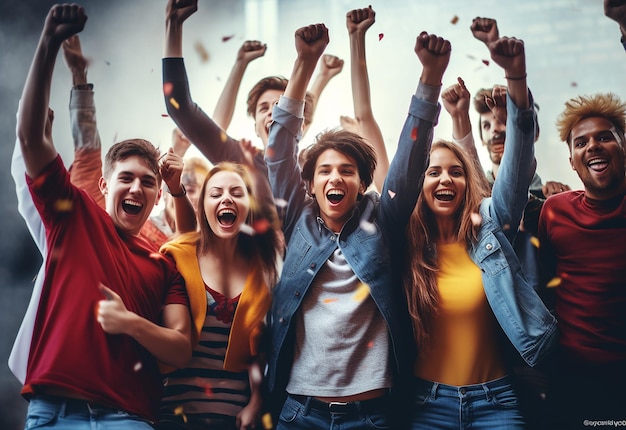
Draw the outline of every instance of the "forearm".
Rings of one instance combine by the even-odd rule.
[[[128,332],[126,333],[132,337],[152,354],[157,359],[162,362],[176,367],[177,368],[182,368],[186,366],[191,357],[191,335],[189,311],[185,305],[173,304],[168,304],[165,308],[176,307],[176,312],[180,315],[186,315],[187,323],[180,324],[175,328],[163,327],[133,313],[128,324]]]
[[[197,227],[197,222],[195,210],[189,198],[186,195],[181,197],[173,197],[175,206],[176,232],[180,234],[189,232],[196,231]]]
[[[305,58],[298,57],[295,61],[290,79],[284,94],[287,97],[291,99],[304,101],[307,89],[309,83],[318,60],[317,58],[303,57]]]
[[[213,114],[213,119],[218,126],[225,130],[227,130],[232,120],[234,112],[236,101],[240,87],[241,82],[248,65],[248,63],[242,60],[237,60],[232,68],[223,90],[217,102],[217,104]]]
[[[166,17],[165,30],[165,36],[164,57],[169,58],[167,57],[174,58],[183,57],[182,40],[183,23],[171,17]]]

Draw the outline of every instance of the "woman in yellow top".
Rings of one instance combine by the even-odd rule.
[[[252,183],[245,168],[241,165],[225,162],[217,165],[209,171],[200,192],[197,214],[199,231],[186,233],[162,246],[161,252],[172,255],[186,283],[194,326],[194,346],[192,358],[187,367],[167,374],[166,378],[159,429],[197,429],[201,428],[240,429],[253,428],[259,422],[262,401],[260,390],[263,366],[259,357],[259,348],[265,317],[271,302],[270,289],[277,280],[277,263],[280,247],[276,227],[277,220],[272,202],[259,202],[255,200]]]
[[[507,96],[495,101],[498,106],[507,108],[507,133],[503,157],[491,197],[479,168],[457,144],[441,141],[433,144],[421,191],[408,228],[409,243],[404,274],[404,285],[419,353],[414,368],[416,383],[412,424],[414,429],[504,429],[522,429],[524,424],[513,382],[508,375],[510,366],[504,351],[514,350],[531,366],[536,365],[547,353],[556,338],[556,322],[525,277],[511,245],[527,201],[528,189],[536,167],[533,145],[536,122],[532,99],[527,87],[523,42],[513,38],[501,38],[489,45],[492,60],[504,68],[508,81]]]

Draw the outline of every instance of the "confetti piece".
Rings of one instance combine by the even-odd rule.
[[[473,226],[478,227],[482,224],[482,216],[478,213],[471,213],[470,216],[471,221]]]
[[[538,238],[534,236],[530,238],[530,240],[531,244],[536,248],[540,248],[540,242]]]
[[[369,341],[371,342],[368,342],[367,346],[368,348],[372,348],[374,346],[374,342],[373,341]]]
[[[210,385],[206,385],[204,388],[204,392],[206,396],[211,397],[215,394],[214,393]]]
[[[363,283],[361,283],[355,292],[352,298],[356,301],[361,302],[363,301],[369,296],[370,290],[369,286]]]
[[[396,194],[397,193],[391,190],[388,190],[388,195],[389,195],[391,199],[395,198]]]
[[[487,60],[483,59],[482,62],[484,64],[487,66],[489,66],[490,63],[489,60]]]
[[[456,15],[455,14],[451,20],[451,24],[455,25],[456,24],[458,23],[459,19],[460,18]]]
[[[173,98],[173,97],[169,99],[169,103],[176,109],[180,109],[178,108],[180,107],[177,101]]]
[[[323,302],[324,304],[328,304],[333,303],[338,301],[338,298],[326,298],[328,299],[324,299]]]
[[[227,141],[227,137],[228,137],[226,133],[222,130],[220,136],[220,138],[222,142],[226,142]]]
[[[505,231],[511,230],[509,229],[511,228],[509,224],[506,224],[502,226],[502,230]]]
[[[577,87],[578,86],[577,82],[572,82],[571,85],[571,87]]]
[[[255,232],[254,228],[247,224],[242,224],[240,228],[240,232],[247,235],[252,236],[256,235],[255,234]]]
[[[273,158],[275,153],[273,148],[266,148],[266,154],[270,159]]]
[[[288,203],[286,200],[282,199],[275,199],[275,205],[280,208],[284,208],[286,207]]]
[[[474,60],[477,58],[469,54],[467,54],[467,58],[472,59],[470,60]]]
[[[198,41],[194,45],[194,47],[196,51],[199,56],[202,63],[204,63],[208,62],[209,58],[209,54],[208,52],[202,43]]]
[[[378,38],[379,38],[379,42],[380,41],[383,39],[384,35],[383,33],[379,33]]]
[[[273,427],[272,417],[270,413],[267,413],[262,416],[262,420],[263,428],[266,430],[271,430]]]
[[[226,42],[228,41],[234,37],[234,35],[229,35],[231,36],[223,36],[222,38],[222,42]]]
[[[554,277],[553,279],[549,281],[546,285],[546,287],[550,288],[554,288],[560,285],[562,280],[558,277]]]
[[[181,415],[183,419],[184,423],[187,423],[187,418],[183,411],[183,407],[181,406],[179,406],[174,409],[175,416],[176,415]]]
[[[57,212],[68,212],[72,210],[73,206],[72,200],[66,199],[60,199],[55,202],[55,208]]]
[[[105,59],[105,64],[108,66],[110,66],[110,62],[106,60]]]
[[[365,220],[360,221],[360,226],[366,233],[371,234],[375,234],[377,230],[375,224]]]
[[[170,116],[169,115],[165,113],[162,113],[161,116],[162,117],[166,118]]]
[[[161,258],[161,254],[157,253],[151,253],[149,256],[150,258],[155,259],[159,259]]]
[[[418,128],[416,127],[414,127],[411,132],[411,137],[413,141],[417,140],[418,132]]]
[[[169,96],[172,93],[173,89],[173,84],[170,82],[165,82],[163,85],[163,91],[165,96]]]
[[[137,372],[142,369],[142,363],[140,362],[138,362],[134,365],[133,369],[136,373]]]
[[[270,226],[270,222],[266,219],[259,219],[259,220],[254,221],[253,228],[256,234],[263,234],[267,232],[269,230]]]

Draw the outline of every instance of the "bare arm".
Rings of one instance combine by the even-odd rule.
[[[47,118],[52,76],[57,54],[64,40],[83,29],[87,18],[83,8],[76,5],[54,5],[47,16],[31,65],[22,94],[17,123],[17,132],[28,176],[35,179],[47,165],[58,155],[51,138],[47,138],[44,131]]]
[[[304,101],[308,84],[318,61],[329,41],[328,30],[324,24],[314,24],[298,29],[295,34],[296,48],[298,54],[294,65],[290,79],[284,94],[287,97],[296,100]]]
[[[176,233],[182,233],[195,231],[197,226],[195,211],[191,202],[187,196],[184,188],[181,182],[181,177],[184,165],[182,157],[176,154],[173,148],[170,148],[160,161],[160,171],[169,192],[174,200]]]
[[[374,183],[379,191],[382,190],[383,184],[389,168],[389,160],[382,133],[373,113],[370,93],[370,89],[365,50],[365,35],[367,31],[375,22],[375,11],[369,7],[364,9],[358,9],[348,12],[346,16],[346,23],[348,30],[350,42],[351,64],[351,78],[353,103],[355,118],[359,125],[360,135],[372,145],[377,154],[377,165],[374,175]]]
[[[338,57],[330,54],[324,54],[321,58],[319,71],[310,87],[309,92],[313,99],[312,110],[310,117],[312,119],[317,108],[321,94],[331,79],[340,73],[343,69],[344,61]],[[311,122],[304,124],[303,135],[304,136],[311,124]]]
[[[219,98],[213,114],[213,121],[223,129],[227,130],[232,120],[237,96],[240,88],[241,81],[249,63],[265,54],[267,46],[259,41],[246,41],[239,49],[235,63],[232,68],[223,90]]]
[[[523,41],[515,38],[503,37],[489,44],[489,50],[493,61],[504,69],[507,82],[507,87],[508,95],[516,106],[521,110],[528,109],[530,106],[527,83],[524,45]]]
[[[626,0],[604,0],[604,12],[606,16],[619,24],[623,43],[626,41]]]
[[[191,357],[191,321],[188,307],[181,304],[169,304],[164,307],[162,315],[162,326],[154,323],[128,310],[119,295],[100,283],[100,290],[108,299],[98,302],[97,319],[104,331],[110,334],[122,334],[129,335],[143,346],[160,361],[178,368],[185,367]]]

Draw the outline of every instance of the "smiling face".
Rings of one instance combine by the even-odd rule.
[[[209,178],[205,186],[206,188],[203,206],[208,224],[215,236],[225,239],[236,237],[239,233],[242,225],[247,221],[250,210],[250,197],[245,183],[241,176],[234,171],[223,170],[215,173]]]
[[[430,159],[430,163],[426,171],[423,186],[423,196],[426,203],[429,208],[435,215],[437,219],[454,218],[461,209],[465,202],[466,180],[466,173],[461,162],[450,149],[444,148],[436,148],[431,152]]]
[[[283,92],[282,90],[272,89],[268,89],[260,95],[256,105],[254,117],[255,123],[255,131],[257,135],[262,141],[265,148],[267,146],[268,138],[268,129],[269,125],[272,120],[272,111],[273,107],[278,101]]]
[[[335,232],[339,232],[351,215],[357,201],[358,195],[364,192],[366,187],[360,177],[357,163],[353,158],[333,149],[328,149],[320,154],[316,161],[313,178],[310,184],[310,192],[315,198],[319,206],[320,216],[324,221],[328,228]]]
[[[570,162],[572,167],[577,173],[584,185],[586,195],[591,198],[601,200],[616,196],[626,189],[625,164],[625,152],[624,143],[618,141],[612,131],[613,124],[605,118],[597,117],[590,117],[582,120],[572,127],[570,137]]]
[[[506,135],[506,126],[496,118],[494,114],[491,112],[480,114],[481,138],[489,153],[489,157],[493,164],[498,165],[500,164],[504,150],[504,146]]]
[[[140,156],[129,156],[127,159],[116,161],[108,178],[101,177],[100,182],[100,188],[105,197],[107,211],[118,229],[132,235],[137,235],[158,201],[161,194],[159,179]]]

